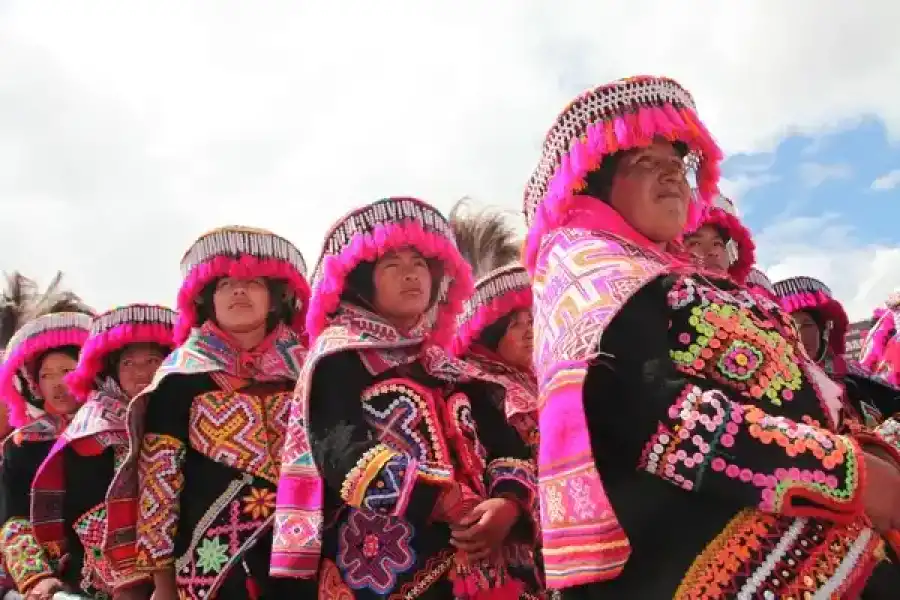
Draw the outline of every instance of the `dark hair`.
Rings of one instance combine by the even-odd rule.
[[[346,277],[344,289],[341,295],[341,301],[351,303],[369,309],[373,307],[375,294],[374,281],[375,261],[365,261],[358,264]],[[431,291],[428,305],[430,309],[439,298],[443,276],[443,266],[440,261],[433,259],[426,259],[432,278]]]
[[[634,153],[636,149],[629,149],[616,152],[604,158],[598,168],[588,173],[585,178],[586,185],[581,194],[595,198],[608,204],[614,177],[623,158]],[[689,148],[684,142],[676,141],[671,143],[678,154],[685,158],[689,152]]]
[[[288,291],[287,284],[284,280],[276,279],[265,279],[270,297],[270,311],[267,317],[266,329],[270,332],[280,323],[290,324],[293,319],[295,308],[291,295]],[[214,303],[213,299],[217,285],[221,278],[217,278],[203,289],[197,308],[198,322],[202,323],[208,320],[215,322]]]
[[[514,313],[510,313],[500,318],[483,330],[478,338],[478,343],[493,351],[497,350],[501,341],[507,332],[512,321]]]
[[[36,386],[39,381],[39,373],[43,362],[49,355],[57,353],[67,355],[77,362],[80,351],[80,348],[76,346],[62,346],[49,349],[39,355],[36,359],[32,361],[31,366],[28,370],[29,375]],[[17,374],[22,394],[31,404],[42,407],[43,401],[33,396],[32,391],[20,374]]]
[[[109,353],[106,357],[103,370],[97,375],[101,378],[111,377],[115,380],[117,384],[121,384],[118,377],[118,364],[123,353],[130,347],[135,345],[150,346],[158,350],[165,356],[169,354],[171,348],[156,343],[148,342],[147,343],[127,344],[120,349]]]

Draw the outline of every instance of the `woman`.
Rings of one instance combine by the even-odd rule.
[[[705,267],[719,273],[725,273],[739,284],[745,284],[755,261],[755,248],[750,231],[743,225],[737,216],[735,207],[728,198],[718,195],[713,206],[708,207],[697,226],[684,236],[684,246],[700,260]]]
[[[318,598],[518,598],[521,585],[508,576],[499,551],[510,536],[530,533],[525,509],[534,500],[533,472],[526,448],[486,393],[503,395],[503,388],[473,380],[468,366],[451,358],[441,346],[449,343],[458,314],[471,290],[471,270],[459,254],[447,220],[433,207],[415,199],[391,198],[372,203],[346,216],[328,233],[315,277],[316,284],[307,326],[314,341],[295,396],[279,485],[273,575],[319,580]]]
[[[39,469],[32,485],[31,518],[36,537],[42,545],[64,548],[68,555],[65,583],[72,589],[81,590],[91,596],[100,595],[118,600],[149,597],[149,578],[146,574],[114,569],[102,556],[101,546],[106,520],[105,494],[113,476],[115,465],[123,459],[128,447],[124,416],[129,401],[147,386],[164,358],[171,350],[175,313],[166,307],[142,304],[132,304],[106,312],[93,319],[89,336],[81,352],[77,368],[66,377],[68,388],[82,405]]]
[[[466,301],[463,312],[458,321],[452,347],[454,353],[479,370],[484,376],[495,380],[506,388],[506,403],[503,409],[509,422],[536,454],[538,438],[536,405],[537,387],[533,372],[533,333],[531,311],[532,304],[531,283],[528,274],[518,261],[519,247],[514,230],[505,223],[505,215],[484,210],[467,214],[465,201],[460,201],[450,212],[450,223],[461,254],[472,267],[476,281],[474,294]]]
[[[823,282],[811,277],[800,276],[786,279],[775,283],[774,290],[782,309],[793,317],[805,349],[810,358],[821,365],[826,371],[840,377],[846,373],[845,347],[849,319],[841,303],[833,297],[831,290]]]
[[[876,323],[869,332],[863,345],[859,361],[863,368],[877,378],[895,387],[900,387],[900,292],[890,295],[885,308],[876,309],[875,315]]]
[[[66,387],[64,377],[76,367],[79,351],[88,336],[91,317],[80,313],[57,313],[39,317],[25,324],[13,337],[7,347],[3,363],[0,367],[0,396],[7,405],[10,422],[16,429],[4,442],[0,481],[0,547],[6,571],[18,591],[30,598],[48,597],[63,587],[63,580],[69,580],[71,575],[66,566],[60,564],[63,549],[57,544],[41,544],[35,535],[35,529],[30,517],[30,488],[37,470],[77,409],[79,404]]]
[[[177,347],[158,370],[151,384],[129,406],[127,422],[130,445],[127,457],[115,475],[108,494],[108,535],[104,546],[116,569],[134,569],[153,576],[154,599],[250,600],[303,597],[304,589],[295,583],[275,581],[268,577],[272,515],[290,394],[306,353],[302,318],[309,294],[302,255],[290,242],[268,231],[228,226],[202,235],[182,258],[183,283],[179,291],[174,338]]]
[[[900,524],[900,469],[864,451],[856,440],[835,433],[840,410],[839,390],[803,355],[790,316],[729,280],[697,269],[692,258],[667,251],[716,193],[721,153],[698,118],[691,95],[673,80],[646,76],[622,80],[590,90],[570,103],[546,138],[543,156],[526,190],[526,266],[534,277],[535,363],[540,389],[540,485],[542,528],[548,587],[561,589],[563,598],[709,598],[851,597],[864,587],[884,547],[866,514],[881,532]],[[699,191],[694,203],[688,182],[687,170],[694,167]]]

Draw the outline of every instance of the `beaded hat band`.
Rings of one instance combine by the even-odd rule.
[[[849,319],[842,305],[834,298],[830,289],[821,281],[811,277],[799,276],[776,282],[773,287],[776,297],[783,310],[790,313],[801,311],[808,311],[818,313],[831,328],[828,341],[828,346],[832,353],[841,357],[845,352],[845,342],[847,330],[849,326]]]
[[[169,351],[174,347],[173,335],[176,316],[175,312],[164,306],[145,304],[132,304],[111,310],[92,319],[89,336],[83,347],[79,357],[78,367],[66,377],[66,382],[72,392],[79,400],[84,401],[97,384],[97,379],[105,369],[107,357],[129,345],[143,343],[156,344]]]
[[[483,277],[475,284],[475,291],[471,298],[466,301],[464,311],[458,320],[458,329],[453,344],[453,352],[458,355],[464,354],[486,329],[503,317],[520,310],[531,310],[533,302],[530,277],[523,266],[515,264],[496,269]]]
[[[658,139],[684,143],[689,150],[689,158],[696,170],[697,185],[699,193],[689,212],[689,225],[695,223],[702,206],[710,204],[716,196],[722,153],[698,117],[692,96],[674,80],[660,77],[638,76],[596,87],[580,95],[563,110],[546,136],[540,160],[526,186],[523,210],[530,229],[526,242],[525,263],[529,271],[533,270],[541,238],[548,232],[558,227],[567,214],[573,197],[585,188],[587,174],[599,168],[605,158],[618,152],[648,146]]]
[[[178,294],[177,306],[178,314],[175,326],[174,340],[177,345],[187,339],[192,328],[199,326],[197,304],[206,286],[218,279],[224,277],[277,279],[285,281],[295,300],[293,323],[289,323],[301,334],[304,329],[304,314],[309,298],[309,285],[306,279],[306,264],[300,251],[288,240],[266,230],[236,226],[229,226],[214,230],[198,238],[186,252],[181,262],[183,282]]]
[[[22,375],[28,384],[30,393],[36,398],[40,398],[39,388],[28,371],[32,362],[42,355],[55,349],[72,346],[81,349],[89,334],[91,317],[82,313],[52,313],[32,320],[19,329],[7,345],[2,365],[0,365],[0,398],[5,401],[9,410],[9,422],[15,427],[21,427],[29,421],[28,403],[23,391],[16,386],[17,375]]]
[[[425,257],[441,262],[443,269],[442,296],[438,301],[437,317],[431,336],[440,343],[448,343],[453,332],[456,317],[463,309],[463,303],[472,290],[471,269],[459,253],[448,221],[436,208],[418,199],[396,197],[380,200],[353,211],[338,221],[326,235],[321,256],[314,271],[313,282],[314,289],[307,317],[307,328],[311,337],[315,338],[326,326],[328,317],[338,308],[348,275],[362,262],[373,262],[388,252],[406,247],[414,248]]]

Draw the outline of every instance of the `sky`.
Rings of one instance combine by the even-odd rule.
[[[773,279],[802,274],[823,278],[855,318],[865,318],[900,282],[900,45],[895,42],[900,3],[880,0],[851,3],[840,0],[723,2],[713,0],[544,2],[540,0],[325,2],[209,0],[95,1],[4,0],[0,5],[0,271],[18,269],[45,283],[60,268],[70,286],[100,310],[131,302],[173,303],[180,281],[179,260],[192,241],[210,228],[230,224],[266,227],[296,242],[312,268],[327,226],[351,208],[391,195],[415,195],[447,210],[461,196],[519,211],[525,182],[538,160],[542,137],[566,102],[585,88],[631,74],[666,74],[692,91],[702,117],[727,154],[722,190],[733,198],[756,237],[759,263]]]

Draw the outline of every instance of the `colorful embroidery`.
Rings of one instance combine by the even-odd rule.
[[[400,519],[378,515],[351,508],[347,520],[341,527],[339,535],[339,547],[337,563],[345,575],[345,580],[352,589],[370,589],[379,594],[386,594],[396,586],[397,574],[408,570],[415,562],[415,554],[409,544],[414,532],[410,524]]]
[[[318,591],[318,600],[355,600],[355,595],[351,589],[345,584],[337,567],[331,560],[323,559],[318,576],[319,580]]]
[[[192,447],[210,459],[243,472],[251,473],[276,484],[280,468],[280,458],[287,422],[291,393],[278,393],[260,397],[238,392],[213,391],[197,396],[192,403],[190,413],[189,440]]]
[[[800,493],[832,507],[849,504],[857,495],[859,487],[855,450],[850,440],[819,428],[768,415],[758,408],[733,403],[717,390],[705,391],[695,385],[688,385],[668,411],[669,425],[660,424],[656,433],[645,448],[640,467],[687,490],[700,489],[711,478],[720,483],[731,481],[738,487],[743,484],[764,510],[781,511],[791,507],[782,505],[794,494]],[[757,445],[759,453],[766,446],[774,444],[786,455],[785,464],[798,465],[798,458],[807,458],[806,468],[776,468],[771,472],[758,472],[733,462],[735,454],[751,452],[747,442]]]
[[[416,462],[382,444],[378,444],[365,453],[346,477],[341,490],[341,497],[350,506],[367,509],[385,515],[399,516],[404,513],[412,488],[415,483],[417,467]]]
[[[257,538],[261,532],[274,502],[274,490],[251,486],[252,476],[246,474],[233,481],[208,509],[195,526],[188,549],[175,561],[176,581],[180,595],[187,598],[216,598],[216,591],[232,568],[240,563],[240,557]]]
[[[137,536],[137,567],[143,570],[153,570],[171,563],[174,555],[178,516],[179,498],[184,482],[182,467],[185,450],[184,444],[170,435],[146,434],[143,439],[138,467],[140,485],[139,490]]]
[[[59,558],[59,552],[52,556],[39,544],[34,536],[32,525],[27,519],[14,518],[7,521],[0,530],[0,545],[7,573],[13,580],[19,590],[26,590],[40,579],[54,575],[54,569],[51,559]]]
[[[469,398],[464,393],[455,393],[446,400],[448,419],[447,427],[449,431],[450,441],[456,451],[457,461],[464,475],[468,476],[467,482],[478,493],[484,496],[487,492],[483,478],[486,466],[487,452],[479,439],[476,423],[473,416]]]
[[[738,514],[692,564],[674,596],[678,600],[723,600],[727,598],[780,598],[845,597],[847,590],[857,590],[868,573],[880,542],[876,534],[858,522],[846,527],[831,525],[821,521],[802,519],[785,519],[752,510],[745,510]]]
[[[875,431],[876,435],[884,441],[892,446],[900,453],[900,421],[897,420],[900,416],[896,416],[884,421]]]
[[[678,368],[691,375],[700,374],[744,393],[754,399],[765,398],[777,407],[791,400],[802,385],[802,372],[798,366],[798,357],[795,351],[798,342],[788,324],[783,323],[783,313],[765,314],[755,303],[755,297],[747,291],[739,291],[734,294],[701,283],[690,277],[682,277],[673,285],[668,294],[669,306],[676,311],[689,308],[690,314],[686,320],[696,335],[683,331],[677,335],[675,350],[671,350],[671,357]],[[781,327],[776,326],[776,321],[781,321]]]
[[[488,488],[488,495],[492,497],[510,496],[516,498],[531,515],[537,517],[537,496],[536,491],[537,481],[534,462],[511,458],[502,458],[491,461],[487,468],[485,476]]]

